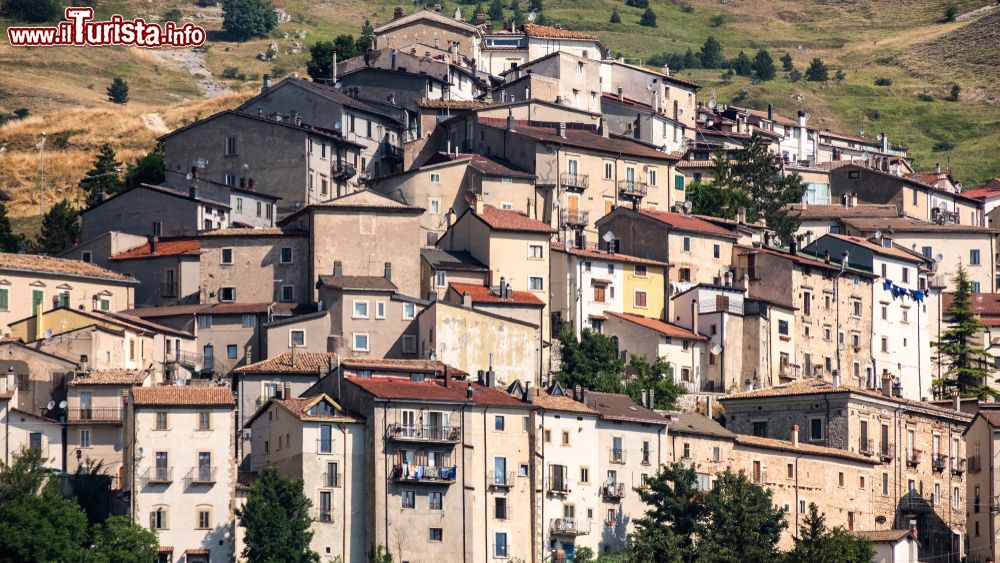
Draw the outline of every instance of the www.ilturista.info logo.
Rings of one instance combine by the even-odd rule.
[[[206,36],[204,28],[188,23],[178,27],[174,22],[166,22],[162,25],[146,22],[142,19],[126,20],[120,15],[113,15],[109,21],[92,22],[94,13],[91,7],[66,7],[64,20],[54,27],[8,27],[8,38],[11,46],[94,46],[125,45],[149,48],[198,46],[204,43]]]

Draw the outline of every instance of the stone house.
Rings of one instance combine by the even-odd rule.
[[[996,531],[999,524],[996,509],[1000,501],[1000,492],[993,476],[995,464],[993,460],[997,450],[998,430],[1000,426],[1000,412],[993,408],[981,408],[972,420],[964,434],[969,475],[966,479],[966,487],[963,492],[967,501],[966,511],[968,515],[968,548],[967,557],[970,562],[981,563],[990,559],[995,560],[999,552]]]
[[[5,391],[0,391],[0,424],[4,426],[3,445],[4,464],[10,464],[23,450],[30,449],[39,452],[42,466],[53,471],[62,471],[66,470],[65,447],[63,441],[63,426],[58,421],[17,408],[17,387],[7,387]]]
[[[52,354],[14,338],[2,338],[0,342],[0,369],[4,375],[0,376],[0,387],[7,396],[7,400],[11,401],[10,408],[56,420],[64,412],[56,406],[65,398],[65,383],[70,380],[80,367],[76,362],[64,357]],[[16,449],[8,449],[8,454]]]
[[[860,454],[877,461],[870,484],[873,489],[872,500],[876,529],[901,528],[915,520],[924,557],[961,557],[965,551],[966,529],[967,450],[962,437],[973,416],[955,408],[949,409],[894,396],[891,376],[885,374],[881,391],[851,388],[815,379],[799,381],[776,387],[733,394],[719,398],[726,412],[726,427],[735,433],[784,440],[793,424],[803,429],[802,442]]]
[[[450,251],[432,247],[421,249],[421,281],[420,296],[429,299],[432,292],[438,295],[442,295],[447,291],[449,284],[453,282],[480,285],[488,285],[488,268],[483,263],[476,259],[467,251]]]
[[[159,237],[150,235],[147,240],[111,255],[108,260],[108,268],[136,278],[140,282],[136,290],[134,306],[139,308],[167,306],[200,302],[202,297],[201,280],[200,239],[192,237]]]
[[[204,232],[199,236],[200,252],[200,302],[240,303],[310,303],[312,299],[311,281],[305,266],[310,260],[306,232],[285,228],[265,229],[226,229]]]
[[[627,362],[632,354],[645,358],[649,364],[653,364],[658,358],[669,363],[673,381],[691,391],[700,391],[701,374],[707,353],[707,337],[674,324],[629,313],[607,312],[606,330],[617,342],[619,352]]]
[[[104,231],[92,239],[86,240],[56,256],[57,257],[91,263],[102,268],[112,269],[110,258],[115,255],[141,245],[147,241],[147,236],[112,230]]]
[[[754,384],[754,378],[760,376],[750,371],[754,364],[745,361],[746,352],[741,339],[748,329],[748,323],[753,317],[755,303],[747,298],[745,289],[737,286],[699,284],[674,296],[672,306],[674,318],[671,324],[708,338],[704,344],[707,354],[703,355],[700,377],[697,372],[691,374],[691,380],[685,386],[694,391],[731,392]]]
[[[564,52],[581,58],[599,60],[603,59],[607,51],[607,47],[598,36],[594,34],[531,23],[525,23],[518,29],[512,24],[510,29],[489,30],[482,33],[482,56],[477,59],[479,68],[494,75],[500,75],[504,72],[556,52]]]
[[[467,23],[458,18],[452,18],[440,13],[440,9],[432,11],[424,9],[405,15],[402,7],[396,7],[391,20],[374,28],[375,43],[373,47],[380,50],[391,49],[408,52],[411,46],[416,46],[422,56],[425,47],[437,50],[449,50],[453,44],[456,48],[457,54],[467,61],[480,61],[480,49],[481,31],[479,27]]]
[[[229,194],[204,193],[196,184],[188,185],[186,180],[180,187],[143,184],[115,195],[81,212],[81,240],[88,241],[110,230],[115,230],[141,236],[161,236],[166,237],[195,235],[200,230],[222,228],[231,226],[231,207]]]

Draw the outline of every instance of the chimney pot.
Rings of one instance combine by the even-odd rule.
[[[148,237],[148,241],[150,249],[150,254],[156,254],[157,250],[159,239],[157,235],[151,235]]]
[[[792,446],[797,448],[799,445],[799,426],[793,423],[791,433],[791,440]]]
[[[340,261],[336,261],[334,262],[333,271],[333,275],[336,276],[342,276],[343,274],[343,269],[342,262]]]
[[[403,8],[400,6],[394,8],[393,18],[394,20],[402,18],[404,14]]]
[[[271,87],[271,78],[269,74],[264,74],[263,76],[262,87],[261,92],[263,93],[268,91]]]
[[[391,281],[392,273],[392,269],[391,262],[385,262],[384,269],[384,276],[387,281]]]

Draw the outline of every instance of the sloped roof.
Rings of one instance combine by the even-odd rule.
[[[203,314],[221,315],[250,314],[260,314],[267,313],[270,308],[274,314],[290,314],[294,305],[287,303],[271,303],[267,302],[253,303],[235,302],[231,303],[212,303],[145,307],[121,311],[122,314],[140,318],[151,318]]]
[[[132,387],[133,402],[134,406],[223,406],[232,407],[235,403],[232,392],[228,387],[208,386],[157,386],[153,387]]]
[[[706,337],[679,326],[660,320],[649,318],[634,314],[628,313],[618,313],[610,311],[605,311],[605,314],[643,327],[656,332],[664,336],[669,337],[689,340],[706,341]]]
[[[72,378],[68,383],[69,386],[102,385],[129,385],[127,386],[140,385],[150,373],[144,370],[115,368],[111,369],[92,370],[87,376]]]
[[[668,432],[672,434],[685,435],[693,435],[706,436],[734,440],[736,435],[714,420],[702,414],[690,412],[681,412],[677,413],[671,413],[674,420],[669,424]]]
[[[667,425],[668,421],[665,417],[641,405],[626,395],[588,391],[585,398],[587,406],[597,411],[602,418],[612,420],[663,425]]]
[[[451,18],[431,10],[423,9],[396,19],[391,20],[377,27],[373,30],[376,35],[382,34],[393,29],[424,19],[450,26],[474,34],[478,32],[478,28],[465,22]]]
[[[325,394],[320,394],[307,397],[292,398],[284,399],[272,399],[273,403],[284,408],[300,420],[316,420],[331,421],[354,422],[358,420],[353,417],[343,414],[331,416],[324,416],[310,415],[307,411],[313,406],[322,401],[326,401],[332,404],[338,412],[344,413],[342,407],[335,401]]]
[[[525,291],[518,291],[512,290],[510,299],[503,298],[493,293],[490,288],[484,286],[472,284],[458,283],[449,283],[449,288],[457,293],[461,296],[467,293],[469,293],[473,303],[491,304],[500,305],[519,305],[545,307],[545,302],[531,292]]]
[[[566,247],[566,245],[559,243],[552,243],[550,248],[554,251],[562,252],[573,255],[598,260],[620,263],[628,263],[652,266],[665,267],[669,264],[665,262],[614,252],[614,253],[603,250],[591,248]]]
[[[899,233],[913,232],[968,233],[980,233],[986,235],[993,235],[1000,231],[971,225],[959,224],[939,224],[906,217],[896,217],[886,218],[846,218],[841,220],[844,224],[859,231],[866,232],[873,232],[877,230],[892,230]]]
[[[251,374],[270,374],[274,373],[291,374],[310,374],[314,375],[318,372],[326,373],[330,366],[331,360],[336,363],[338,356],[334,353],[302,352],[285,352],[279,355],[251,364],[235,368],[234,373]]]
[[[859,246],[877,254],[896,259],[914,263],[922,263],[927,260],[917,256],[894,246],[886,247],[879,244],[863,238],[840,234],[829,233],[820,238],[829,237]]]
[[[484,205],[482,214],[475,214],[486,223],[491,229],[500,231],[546,233],[553,233],[554,231],[552,227],[540,221],[513,210],[503,210],[490,205]]]
[[[226,109],[219,112],[169,132],[159,137],[158,140],[162,141],[173,136],[223,116],[231,116],[264,123],[278,127],[291,128],[330,139],[340,144],[349,145],[360,148],[364,146],[344,138],[340,132],[303,123],[296,123],[286,120],[279,121],[268,117],[235,109]],[[336,93],[329,95],[349,106],[380,114],[375,108],[366,105],[340,92],[329,88]],[[281,82],[294,81],[298,83],[314,84],[301,79],[289,78]],[[256,97],[241,105],[241,109],[249,106]],[[183,197],[187,197],[187,193],[178,191]]]
[[[288,225],[295,218],[301,215],[326,210],[352,212],[395,213],[421,215],[426,209],[405,204],[382,195],[370,190],[362,190],[322,203],[313,203],[298,210],[279,222],[280,225]]]
[[[469,166],[473,168],[483,175],[494,177],[506,177],[526,179],[535,179],[535,175],[529,172],[517,168],[512,164],[508,162],[502,162],[496,159],[483,155],[475,153],[438,153],[438,158],[452,160],[469,159]],[[431,163],[436,159],[432,158],[428,163]]]
[[[973,189],[963,190],[960,194],[979,200],[984,200],[990,197],[1000,196],[1000,177],[992,179],[983,185]]]
[[[236,228],[224,228],[199,232],[199,237],[205,238],[218,237],[292,237],[305,236],[307,232],[296,229],[276,227],[264,228]]]
[[[511,395],[497,388],[487,387],[475,382],[466,380],[452,379],[448,385],[449,388],[459,390],[465,393],[468,399],[468,388],[472,388],[472,400],[476,405],[487,406],[533,409],[534,405],[530,403],[526,403]]]
[[[420,372],[425,373],[432,373],[443,376],[446,372],[453,376],[464,376],[468,373],[437,360],[419,359],[387,359],[352,357],[341,358],[341,366],[348,369],[361,370],[396,371],[408,373]]]
[[[864,538],[872,542],[896,542],[905,538],[912,533],[907,529],[892,529],[888,530],[854,530],[852,533],[857,536]]]
[[[521,135],[542,142],[591,150],[611,154],[611,153],[640,158],[674,162],[680,160],[681,154],[663,152],[651,146],[627,137],[615,135],[603,136],[590,127],[580,128],[568,123],[564,137],[559,135],[553,126],[545,126],[537,122],[520,120],[515,120],[515,135]],[[476,116],[477,123],[487,127],[502,129],[507,127],[507,118]]]
[[[522,25],[524,33],[529,37],[567,39],[591,40],[599,42],[603,45],[603,43],[598,35],[590,33],[565,29],[554,27],[531,23],[526,23]]]
[[[319,276],[319,281],[321,286],[335,289],[348,290],[377,291],[389,291],[394,292],[398,290],[397,286],[383,276],[350,276],[346,275],[334,276],[333,275],[327,276]]]
[[[468,251],[462,251],[446,250],[435,247],[421,249],[421,257],[433,268],[438,269],[472,271],[486,271],[487,267],[474,257]]]
[[[789,211],[804,220],[874,217],[898,217],[898,208],[893,204],[861,204],[850,206],[834,204],[813,204],[792,204],[788,206]]]
[[[0,253],[0,274],[5,270],[13,271],[50,274],[73,277],[96,279],[114,282],[122,282],[132,284],[139,283],[135,278],[82,261],[40,255],[26,254]]]
[[[421,99],[416,102],[416,106],[420,108],[433,109],[471,110],[488,108],[497,105],[497,102],[490,102],[478,100],[452,100],[430,99]]]
[[[681,213],[646,209],[640,209],[638,212],[642,215],[665,224],[676,230],[698,233],[734,239],[739,237],[729,230],[694,216]]]
[[[794,453],[810,454],[818,456],[833,457],[874,465],[878,465],[880,461],[875,458],[845,450],[800,442],[797,446],[788,441],[741,434],[737,434],[734,441],[740,445],[770,449]]]
[[[151,252],[151,247],[149,241],[139,246],[111,256],[110,260],[125,260],[188,255],[197,257],[200,253],[200,241],[196,238],[180,238],[176,239],[162,239],[156,243],[156,252]]]
[[[535,405],[544,409],[549,410],[590,415],[598,415],[597,411],[578,401],[566,396],[553,395],[542,389],[538,388],[534,390],[535,394]]]
[[[368,379],[353,377],[348,377],[344,380],[355,385],[377,398],[386,399],[440,401],[451,402],[467,402],[468,400],[463,390],[446,387],[435,381],[412,381],[408,378],[388,377],[376,377]]]

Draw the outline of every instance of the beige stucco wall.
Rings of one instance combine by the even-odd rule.
[[[26,318],[34,313],[32,301],[34,292],[40,291],[42,295],[40,305],[43,312],[53,308],[53,299],[63,292],[69,292],[69,307],[73,309],[82,308],[89,310],[93,308],[92,298],[96,295],[103,299],[109,300],[109,311],[118,311],[132,307],[134,303],[134,285],[123,282],[89,279],[39,272],[19,272],[3,269],[0,273],[0,289],[6,289],[8,293],[8,305],[6,311],[0,311],[0,322],[4,327],[5,333],[9,333],[9,326],[12,322]]]
[[[260,237],[243,236],[223,237],[210,236],[202,238],[200,268],[202,302],[221,302],[219,290],[223,287],[235,288],[235,302],[252,303],[268,303],[276,301],[285,301],[282,294],[284,286],[292,286],[294,293],[294,302],[311,302],[312,293],[309,282],[307,265],[309,261],[308,239],[304,236]],[[292,248],[293,262],[286,264],[281,262],[282,248]],[[232,264],[223,264],[221,258],[222,249],[232,249]]]

